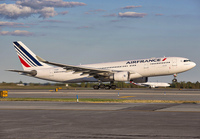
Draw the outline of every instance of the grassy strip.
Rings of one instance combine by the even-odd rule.
[[[77,100],[73,98],[72,99],[68,98],[64,99],[66,98],[0,98],[0,101],[48,101],[63,102],[74,102]]]
[[[116,99],[106,99],[90,98],[83,98],[79,99],[79,102],[96,103],[191,103],[193,104],[200,103],[200,101],[192,101],[176,100],[132,100]],[[0,101],[46,101],[63,102],[76,102],[76,99],[74,98],[0,98]]]

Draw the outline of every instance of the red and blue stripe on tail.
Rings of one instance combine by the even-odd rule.
[[[24,69],[24,70],[28,68],[36,68],[49,67],[51,66],[49,66],[44,63],[39,62],[37,59],[35,54],[27,47],[21,42],[19,41],[15,41],[17,42],[13,42],[15,48],[21,63]]]

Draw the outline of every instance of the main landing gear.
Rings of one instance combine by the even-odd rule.
[[[104,89],[108,90],[111,89],[115,90],[117,87],[118,86],[114,85],[114,82],[110,82],[110,85],[106,85],[101,83],[98,84],[100,85],[95,85],[92,87],[96,90],[100,89]]]
[[[177,74],[172,75],[174,76],[174,80],[173,78],[172,82],[175,83],[177,82],[176,76],[177,78]]]

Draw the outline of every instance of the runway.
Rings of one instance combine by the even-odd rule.
[[[57,92],[55,92],[51,90],[10,90],[8,94],[8,98],[76,98],[78,94],[79,99],[80,98],[89,98],[110,99],[118,99],[139,100],[179,100],[196,101],[200,101],[200,90],[190,91],[192,90],[181,90],[161,89],[133,89],[129,90],[60,90]]]
[[[28,138],[33,139],[38,138],[49,139],[79,138],[149,138],[176,138],[174,139],[181,138],[200,138],[200,104],[182,104],[160,103],[81,103],[57,102],[29,101],[0,101],[0,137],[4,139],[13,138]],[[83,98],[91,98],[136,99],[159,99],[168,100],[172,99],[177,100],[200,100],[199,91],[185,91],[154,89],[156,90],[138,89],[132,90],[120,90],[108,91],[100,90],[96,91],[92,90],[61,90],[58,92],[50,92],[46,90],[26,90],[24,91],[20,90],[16,91],[16,90],[9,91],[9,97],[17,97],[21,98],[25,97],[44,98],[62,97],[71,98],[75,97],[77,94]],[[124,97],[126,96],[135,96],[133,97]]]
[[[80,98],[92,98],[111,99],[128,99],[147,100],[182,100],[195,101],[199,101],[200,99],[200,90],[194,90],[196,91],[190,90],[186,90],[156,89],[131,89],[129,90],[60,90],[57,92],[55,92],[51,90],[10,90],[8,94],[9,99],[10,98],[76,98],[77,94]]]

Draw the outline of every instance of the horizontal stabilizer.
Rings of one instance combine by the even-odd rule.
[[[30,75],[33,76],[37,75],[37,71],[35,70],[28,71],[16,70],[7,70],[5,71],[18,72],[20,74]]]

